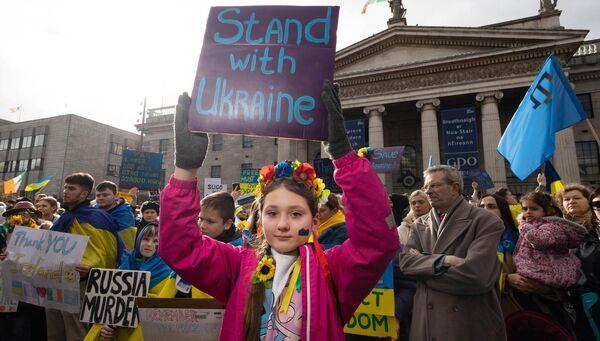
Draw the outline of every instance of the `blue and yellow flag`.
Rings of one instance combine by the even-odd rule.
[[[545,165],[546,187],[547,191],[552,194],[558,193],[564,187],[561,179],[555,168],[553,167],[552,163],[548,160]]]
[[[25,192],[28,192],[40,189],[46,186],[50,182],[53,177],[54,176],[49,176],[42,178],[33,183],[27,185],[25,189]]]
[[[562,70],[561,66],[555,56],[551,55],[546,61],[515,113],[501,139],[497,150],[510,164],[511,170],[519,179],[524,180],[554,154],[555,148],[555,133],[571,126],[587,118],[586,113],[579,102]]]

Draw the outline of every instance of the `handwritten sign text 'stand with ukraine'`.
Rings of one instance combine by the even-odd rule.
[[[320,96],[324,79],[333,79],[333,72],[339,7],[252,6],[248,7],[213,7],[209,14],[190,107],[189,126],[191,131],[213,132],[319,140],[327,140],[327,114]]]

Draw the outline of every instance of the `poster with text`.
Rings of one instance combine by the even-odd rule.
[[[133,328],[137,327],[139,320],[138,309],[135,300],[138,297],[146,297],[150,286],[150,272],[146,271],[103,269],[94,268],[90,272],[88,279],[86,291],[80,315],[80,321],[89,323],[107,324],[117,326]]]
[[[394,305],[393,265],[393,264],[390,263],[380,280],[370,293],[361,303],[344,328],[344,332],[350,334],[379,337],[392,337],[396,336],[396,323]]]
[[[189,115],[189,130],[194,131],[280,137],[322,141],[327,139],[327,113],[321,98],[323,81],[333,79],[337,27],[339,7],[266,6],[212,7],[209,13],[194,85]]]
[[[374,168],[377,173],[392,173],[400,171],[401,165],[401,157],[403,153],[405,146],[397,146],[395,147],[374,148],[372,154],[369,159],[372,167]]]
[[[136,187],[142,190],[157,190],[161,188],[162,172],[162,163],[163,153],[144,152],[127,149],[123,151],[122,160],[119,176],[119,187],[126,189]]]
[[[253,195],[256,187],[258,184],[260,169],[252,168],[242,168],[240,176],[240,196],[249,195]]]
[[[205,178],[204,181],[204,187],[203,196],[207,196],[214,193],[223,191],[227,191],[227,185],[221,183],[221,178]]]
[[[444,163],[462,171],[479,167],[479,153],[478,149],[476,113],[475,108],[461,108],[455,109],[443,110],[441,113],[443,145],[442,146]]]
[[[17,226],[11,235],[7,246],[8,256],[2,263],[2,270],[3,290],[5,297],[16,300],[40,306],[57,309],[72,313],[78,313],[80,304],[79,273],[74,269],[80,262],[90,237],[39,229]]]

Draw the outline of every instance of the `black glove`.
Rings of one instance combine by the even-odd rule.
[[[321,96],[328,113],[328,131],[329,135],[328,140],[325,144],[326,151],[332,159],[337,159],[342,157],[352,151],[350,143],[348,139],[338,93],[340,87],[336,84],[332,84],[329,80],[325,80],[323,84],[323,88]]]
[[[201,167],[206,155],[208,144],[208,137],[206,133],[191,133],[188,129],[188,115],[192,98],[185,92],[179,96],[178,104],[176,108],[176,114],[174,127],[175,141],[175,163],[176,167],[186,169],[193,169]]]

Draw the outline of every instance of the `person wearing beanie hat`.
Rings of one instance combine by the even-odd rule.
[[[141,217],[137,217],[136,221],[136,225],[138,232],[142,230],[147,224],[154,223],[158,223],[158,216],[160,207],[158,202],[152,201],[145,201],[141,206]]]

